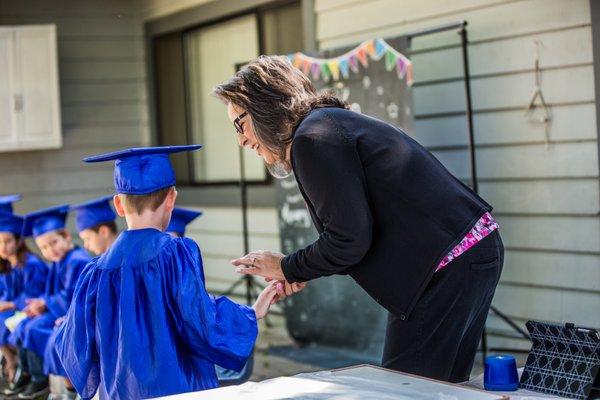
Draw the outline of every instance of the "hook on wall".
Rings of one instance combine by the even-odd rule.
[[[545,138],[546,146],[548,146],[550,142],[549,133],[549,126],[551,122],[552,116],[550,108],[544,98],[541,88],[541,70],[539,64],[539,58],[540,48],[543,47],[543,43],[539,39],[534,40],[535,46],[535,57],[534,66],[535,86],[531,98],[525,109],[525,113],[530,122],[543,123],[545,130]],[[535,102],[539,100],[539,105],[542,109],[543,113],[541,117],[534,117],[534,111],[538,106]]]

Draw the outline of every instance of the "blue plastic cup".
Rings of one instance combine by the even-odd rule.
[[[491,391],[514,391],[518,389],[519,383],[515,357],[508,355],[497,355],[495,356],[488,356],[485,361],[484,378],[484,389]]]

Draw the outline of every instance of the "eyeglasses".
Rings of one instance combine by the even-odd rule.
[[[238,134],[242,135],[243,133],[243,128],[240,122],[248,113],[246,112],[244,112],[238,116],[233,122],[233,123]]]

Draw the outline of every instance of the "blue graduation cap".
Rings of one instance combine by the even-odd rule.
[[[70,209],[75,211],[76,215],[76,227],[79,232],[93,227],[102,223],[112,222],[116,219],[116,215],[111,206],[110,207],[110,202],[114,196],[110,196],[106,196],[79,204],[70,206]]]
[[[170,186],[175,185],[175,173],[169,159],[169,154],[174,153],[197,150],[203,146],[200,145],[184,145],[180,146],[168,146],[133,148],[113,152],[85,158],[82,160],[89,163],[115,160],[114,179],[115,188],[117,193],[137,195],[148,194]]]
[[[173,210],[171,218],[169,225],[166,230],[166,232],[177,232],[180,236],[184,236],[186,226],[190,223],[196,218],[203,214],[201,213],[203,212],[187,209],[175,207]]]
[[[13,204],[11,203],[18,201],[22,199],[22,196],[18,194],[11,194],[13,195],[0,196],[0,211],[2,212],[9,213],[13,213]]]
[[[15,235],[21,235],[23,224],[24,218],[18,215],[13,214],[0,211],[0,232],[9,232]]]
[[[23,226],[22,237],[28,237],[32,235],[35,237],[39,236],[47,232],[64,228],[66,224],[66,220],[69,209],[69,205],[61,205],[33,212],[25,215],[25,220]]]

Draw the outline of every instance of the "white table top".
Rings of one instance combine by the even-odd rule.
[[[250,382],[237,386],[226,387],[205,391],[164,397],[160,400],[246,399],[251,400],[304,399],[308,400],[333,399],[364,400],[467,400],[501,400],[509,398],[500,394],[490,393],[459,385],[455,385],[415,376],[368,365],[363,365],[336,370],[301,374],[290,377],[280,377],[256,383]]]

